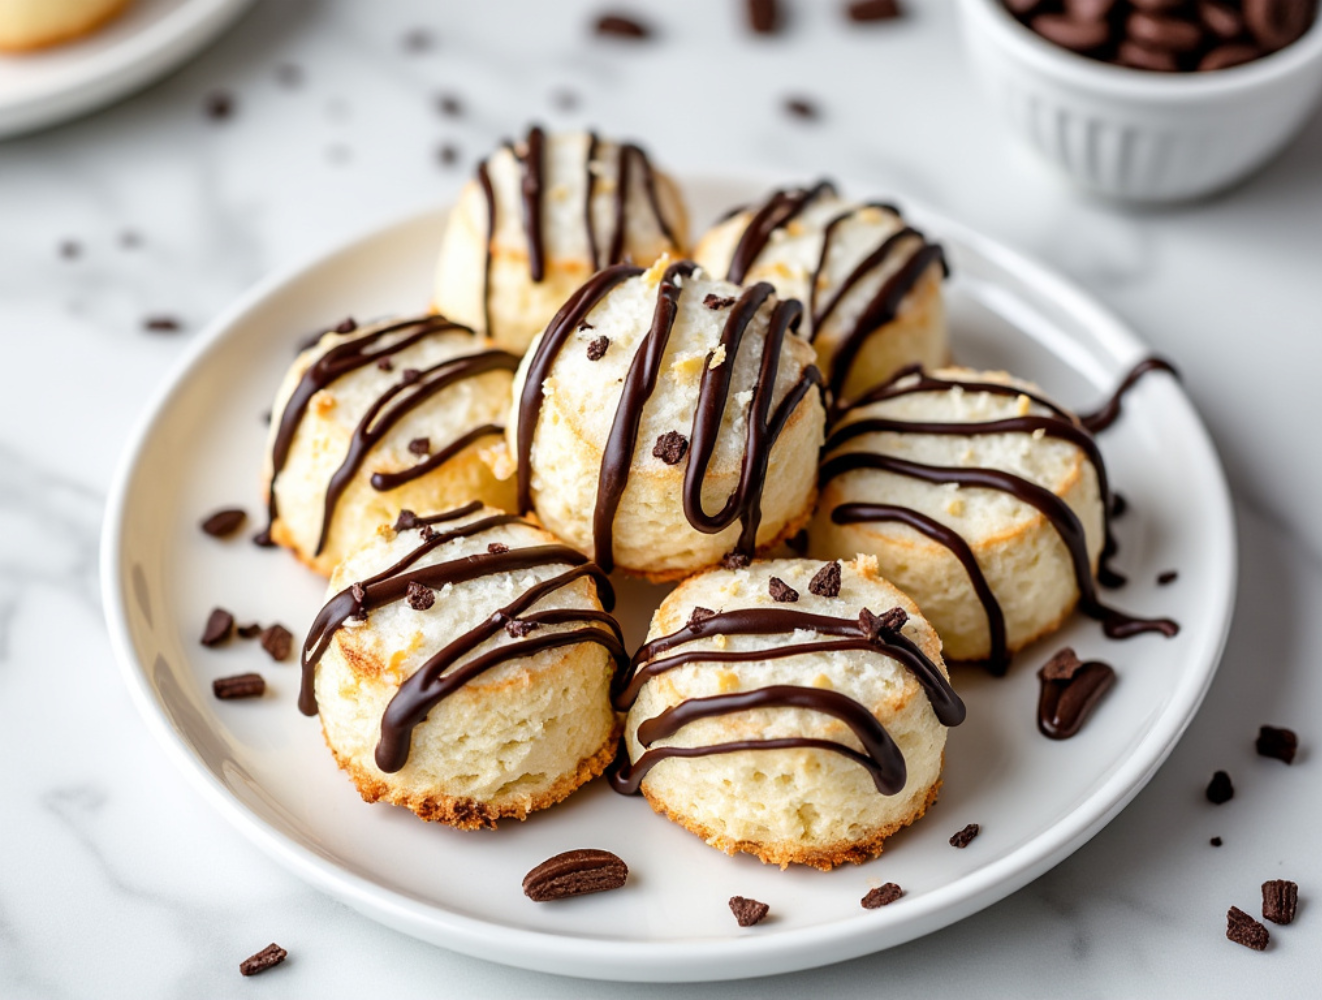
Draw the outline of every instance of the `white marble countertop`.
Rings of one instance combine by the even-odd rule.
[[[0,997],[21,998],[377,995],[607,997],[712,995],[717,986],[649,987],[579,981],[512,970],[423,945],[372,923],[286,874],[224,824],[170,766],[137,717],[115,671],[100,611],[95,565],[101,512],[110,475],[145,396],[162,381],[193,335],[250,283],[375,223],[453,194],[473,157],[535,116],[553,125],[584,123],[642,138],[663,162],[685,172],[775,168],[790,179],[829,171],[910,195],[1056,265],[1129,320],[1156,348],[1177,360],[1222,452],[1237,498],[1243,563],[1235,625],[1217,683],[1180,747],[1131,807],[1070,860],[1007,900],[952,928],[891,951],[819,971],[718,987],[721,996],[1131,996],[1306,995],[1322,975],[1314,894],[1322,883],[1315,745],[1322,698],[1322,524],[1313,507],[1322,490],[1313,384],[1322,361],[1322,116],[1263,174],[1211,204],[1130,214],[1081,199],[1012,144],[979,101],[960,55],[952,12],[943,0],[910,0],[907,20],[860,31],[844,23],[838,2],[796,2],[791,31],[759,40],[744,31],[738,4],[680,0],[644,9],[660,36],[645,45],[601,44],[586,31],[595,3],[266,0],[188,68],[115,108],[37,136],[0,143],[0,341],[6,353],[0,395],[0,727],[10,764],[0,774]],[[1261,955],[1224,940],[1227,906],[1256,910],[1260,882],[1279,876],[1301,883],[1301,917]],[[1252,738],[1262,722],[1297,728],[1304,747],[1293,768],[1254,756]],[[274,939],[292,954],[282,970],[241,983],[235,963]],[[1231,772],[1237,797],[1213,808],[1202,791],[1214,768]],[[791,121],[779,105],[800,92],[821,103],[820,121]],[[234,95],[233,116],[209,121],[202,105],[218,89]],[[446,119],[433,104],[441,91],[462,96],[464,116]],[[181,333],[144,332],[144,317],[177,316]],[[402,40],[418,27],[430,31],[431,47],[411,52]],[[439,162],[443,142],[462,151],[458,166]],[[300,86],[280,82],[282,64],[302,70]]]

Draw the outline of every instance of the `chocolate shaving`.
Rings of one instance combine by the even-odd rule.
[[[1157,584],[1161,586],[1166,586],[1174,582],[1178,577],[1178,572],[1174,570],[1168,570],[1159,574],[1157,578]]]
[[[683,458],[688,449],[688,440],[681,434],[672,430],[658,437],[652,452],[653,456],[658,458],[666,464],[672,466],[677,465]]]
[[[770,905],[756,900],[740,896],[734,896],[729,899],[729,906],[740,927],[750,927],[762,921],[768,915]]]
[[[182,327],[181,321],[173,317],[164,315],[155,315],[144,318],[143,329],[150,332],[178,332]]]
[[[877,909],[887,905],[901,898],[903,891],[899,885],[891,881],[881,886],[871,889],[861,900],[862,907],[866,909]]]
[[[202,521],[200,526],[202,531],[210,536],[220,538],[227,537],[233,534],[243,526],[246,520],[246,512],[238,508],[227,508],[215,512]]]
[[[257,975],[283,962],[287,956],[286,950],[273,943],[259,952],[241,962],[239,967],[242,975],[247,976]]]
[[[260,644],[272,659],[278,662],[286,660],[292,651],[293,636],[286,628],[279,624],[272,624],[263,630],[260,635]]]
[[[721,562],[722,567],[728,570],[736,570],[746,568],[751,562],[750,557],[744,552],[733,551],[723,556]]]
[[[229,93],[222,91],[217,91],[207,96],[204,102],[204,114],[213,121],[221,121],[229,119],[233,115],[235,108],[235,101]]]
[[[718,296],[713,293],[709,293],[704,297],[703,304],[706,308],[713,310],[719,310],[726,309],[735,304],[736,300],[734,297],[724,297]]]
[[[884,633],[894,634],[899,632],[908,619],[907,611],[897,606],[878,616],[866,608],[861,610],[859,616],[859,628],[870,641],[878,641]]]
[[[1297,911],[1298,899],[1298,885],[1293,881],[1277,879],[1262,883],[1262,914],[1265,919],[1280,925],[1287,925],[1293,922]]]
[[[389,372],[393,371],[393,360],[389,357],[384,357],[377,360],[376,367],[383,372]]]
[[[609,338],[603,335],[598,337],[589,343],[586,350],[587,356],[590,361],[596,361],[601,359],[606,353],[610,343]]]
[[[254,622],[236,627],[236,633],[240,638],[248,640],[258,637],[264,628],[259,624]]]
[[[518,619],[509,619],[504,624],[505,631],[513,638],[522,638],[539,627],[538,623],[525,621]]]
[[[715,616],[716,612],[710,609],[696,605],[692,610],[686,624],[689,629],[696,630],[698,624],[705,620]]]
[[[423,457],[431,455],[431,445],[429,437],[422,436],[411,440],[407,446],[409,453]]]
[[[413,368],[406,368],[401,373],[401,379],[403,384],[408,385],[415,383],[420,379],[421,375],[420,370]]]
[[[902,12],[897,0],[859,0],[849,4],[846,10],[848,18],[855,23],[870,23],[894,19],[900,16]]]
[[[618,14],[604,14],[598,18],[595,24],[595,33],[601,36],[641,40],[649,38],[651,34],[650,28],[637,20]]]
[[[1233,942],[1258,951],[1265,950],[1269,942],[1269,934],[1265,926],[1237,907],[1231,906],[1227,914],[1227,924],[1226,937]]]
[[[778,5],[776,0],[747,0],[747,9],[749,25],[753,32],[761,34],[773,34],[778,30],[780,21]]]
[[[528,872],[522,883],[525,895],[537,902],[551,901],[586,894],[617,889],[626,883],[628,872],[627,865],[617,856],[605,850],[582,849],[565,852],[549,859]]]
[[[348,334],[356,331],[358,328],[356,321],[351,317],[347,317],[334,327],[332,332],[339,334]]]
[[[980,833],[980,825],[975,823],[968,825],[957,833],[950,837],[949,842],[951,846],[961,849],[966,848]]]
[[[800,596],[798,591],[788,585],[778,577],[771,577],[768,586],[769,595],[778,603],[794,603],[798,601]]]
[[[488,543],[487,550],[488,553],[494,555],[499,555],[509,552],[509,546],[503,543],[496,542]]]
[[[1282,761],[1288,765],[1292,763],[1296,755],[1298,747],[1298,738],[1294,730],[1261,725],[1255,745],[1257,753],[1262,756]]]
[[[1083,665],[1083,661],[1079,658],[1072,647],[1064,647],[1053,655],[1041,669],[1040,675],[1044,680],[1065,682],[1071,680]]]
[[[841,565],[839,561],[834,561],[827,564],[813,576],[809,584],[809,592],[815,595],[831,598],[839,596],[842,580]]]
[[[408,509],[401,509],[393,527],[396,532],[413,529],[417,527],[418,521],[416,514],[412,511]]]
[[[786,98],[783,105],[786,112],[792,116],[804,120],[817,120],[820,116],[820,111],[815,103],[803,97]]]
[[[215,647],[228,640],[231,636],[234,624],[234,619],[231,613],[221,608],[215,608],[210,613],[200,641],[204,646]]]
[[[432,589],[414,581],[409,581],[406,590],[406,600],[410,608],[417,611],[424,611],[430,609],[435,603],[435,593]]]
[[[1213,847],[1220,848],[1223,844],[1223,839],[1219,836],[1215,836],[1209,839],[1209,844]]]
[[[437,533],[431,525],[423,525],[420,530],[420,536],[425,541],[430,541],[436,537],[437,537]]]
[[[243,674],[214,680],[212,685],[214,697],[223,700],[232,700],[259,697],[265,692],[265,682],[263,677],[255,672]]]
[[[1224,770],[1218,770],[1214,774],[1206,789],[1205,794],[1208,801],[1216,805],[1221,805],[1233,798],[1234,790],[1229,775]]]

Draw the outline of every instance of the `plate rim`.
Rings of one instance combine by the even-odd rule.
[[[237,800],[195,753],[161,707],[149,678],[149,665],[139,660],[130,636],[121,556],[127,495],[146,444],[159,417],[192,372],[242,317],[303,275],[447,209],[432,203],[364,228],[328,249],[309,254],[251,286],[200,333],[154,390],[131,430],[108,491],[99,558],[104,613],[116,661],[139,715],[177,768],[220,814],[266,854],[308,882],[376,921],[435,945],[505,965],[582,978],[646,982],[674,982],[748,978],[817,967],[882,951],[948,926],[1008,896],[1064,860],[1108,824],[1150,781],[1191,724],[1216,674],[1229,635],[1238,580],[1238,548],[1233,507],[1223,465],[1200,414],[1177,381],[1163,380],[1189,414],[1192,436],[1217,488],[1203,499],[1223,533],[1224,572],[1206,621],[1221,623],[1214,635],[1205,629],[1188,657],[1202,668],[1186,674],[1172,691],[1170,704],[1135,749],[1067,816],[1014,850],[950,884],[915,898],[902,915],[877,911],[867,920],[851,917],[763,937],[752,936],[706,941],[630,942],[512,927],[427,904],[345,869],[288,836]],[[1047,292],[1074,315],[1083,315],[1103,346],[1136,360],[1148,348],[1122,320],[1071,280],[1013,248],[906,197],[912,213]],[[765,180],[759,171],[734,173],[700,172],[682,175],[685,185],[745,184]],[[884,943],[874,940],[885,925]],[[847,191],[859,188],[843,179]]]

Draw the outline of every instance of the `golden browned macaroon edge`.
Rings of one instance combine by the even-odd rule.
[[[55,34],[50,34],[40,38],[21,43],[6,42],[0,37],[0,52],[19,55],[34,53],[61,45],[67,44],[95,33],[123,14],[133,0],[119,0],[115,4],[98,12],[90,18],[75,26],[71,26]]]

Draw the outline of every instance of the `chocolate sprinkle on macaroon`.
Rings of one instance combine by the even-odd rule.
[[[234,619],[231,613],[221,608],[215,608],[211,612],[200,640],[204,646],[215,647],[228,640],[231,636],[234,624]]]
[[[861,900],[862,907],[866,909],[877,909],[890,904],[903,896],[903,890],[899,885],[891,881],[881,886],[871,889]]]
[[[505,622],[504,627],[505,631],[513,638],[522,638],[538,628],[538,623],[515,619],[511,619]]]
[[[600,36],[639,40],[648,39],[651,35],[651,29],[635,19],[619,14],[604,14],[598,18],[595,24],[595,32]]]
[[[1278,879],[1262,883],[1262,914],[1265,919],[1280,925],[1287,925],[1293,922],[1297,911],[1298,897],[1298,884],[1292,881]]]
[[[839,561],[834,561],[827,564],[815,574],[809,584],[809,592],[815,595],[831,598],[839,596],[842,579],[841,565]]]
[[[1233,798],[1234,790],[1229,775],[1224,770],[1218,770],[1214,774],[1206,789],[1206,797],[1208,801],[1216,805],[1221,805]]]
[[[682,460],[688,449],[688,440],[681,434],[672,430],[658,437],[652,452],[653,456],[658,458],[666,464],[672,466],[676,465]]]
[[[721,563],[722,567],[728,570],[736,570],[745,568],[749,566],[751,560],[747,555],[741,552],[733,551],[723,556]]]
[[[242,975],[247,976],[257,975],[283,962],[287,956],[287,951],[274,943],[241,962],[239,968]]]
[[[798,601],[800,596],[798,591],[788,585],[782,579],[772,576],[769,581],[768,590],[771,597],[778,603],[794,603]]]
[[[696,605],[691,611],[689,618],[686,624],[688,628],[696,631],[698,626],[701,622],[714,616],[716,612],[710,609]]]
[[[401,379],[404,385],[409,385],[415,383],[420,379],[421,375],[420,370],[413,368],[406,368],[401,373]]]
[[[504,554],[510,551],[509,548],[506,544],[498,542],[493,542],[488,544],[487,549],[488,553],[494,555],[499,555]]]
[[[213,693],[216,698],[223,700],[232,700],[259,697],[264,694],[266,685],[263,677],[256,673],[247,673],[213,680]]]
[[[610,343],[609,338],[603,335],[598,337],[589,343],[586,350],[587,356],[590,361],[596,361],[601,359],[606,353]]]
[[[270,657],[277,662],[286,660],[292,649],[293,636],[286,628],[279,624],[272,624],[263,630],[260,635],[260,644]]]
[[[894,19],[900,17],[902,12],[897,0],[857,0],[857,2],[850,3],[846,9],[848,19],[856,23],[872,23]]]
[[[393,371],[394,367],[392,359],[388,357],[382,357],[376,363],[376,367],[383,372],[389,372]]]
[[[429,437],[424,437],[413,438],[408,444],[408,451],[413,454],[423,457],[431,455],[431,445]]]
[[[418,522],[417,515],[411,510],[402,508],[393,527],[396,532],[410,530],[416,527]]]
[[[1292,729],[1267,726],[1261,726],[1255,744],[1257,753],[1262,756],[1282,761],[1288,765],[1292,763],[1296,755],[1298,747],[1298,737]]]
[[[233,534],[243,526],[246,520],[246,512],[239,508],[227,508],[216,511],[201,522],[201,530],[209,536],[220,538],[227,537]]]
[[[748,927],[758,924],[769,914],[769,905],[753,899],[740,896],[734,896],[729,899],[728,904],[740,927]]]
[[[901,608],[895,607],[878,616],[869,609],[864,608],[860,611],[859,618],[860,629],[869,640],[874,641],[878,640],[883,633],[897,633],[908,620],[908,614]]]
[[[580,895],[617,889],[626,883],[628,872],[627,865],[617,856],[609,851],[594,849],[580,849],[566,852],[551,858],[532,869],[525,877],[522,884],[525,895],[537,902],[551,901]]]
[[[1265,950],[1269,942],[1269,934],[1265,926],[1237,907],[1231,906],[1227,914],[1227,924],[1226,937],[1233,942],[1258,951]]]
[[[980,834],[980,828],[979,824],[974,823],[968,825],[957,833],[950,837],[949,842],[951,846],[961,849],[965,848]]]
[[[424,611],[430,609],[435,604],[435,592],[430,588],[415,581],[409,581],[406,590],[406,600],[410,608],[417,611]]]
[[[709,293],[704,297],[703,304],[706,308],[713,310],[720,310],[728,308],[735,304],[736,300],[734,297],[724,297],[718,296],[713,293]]]

